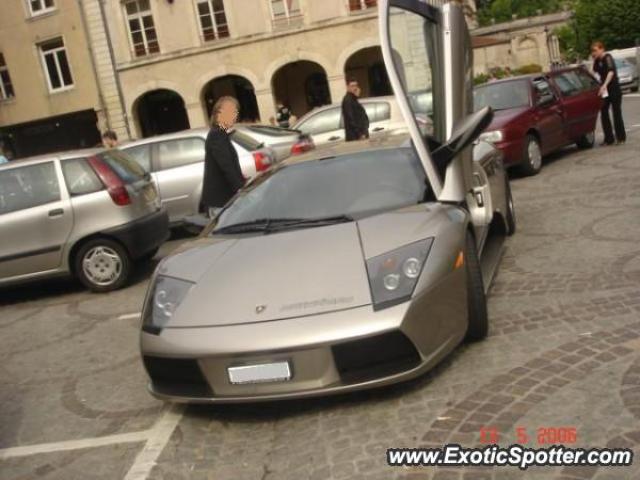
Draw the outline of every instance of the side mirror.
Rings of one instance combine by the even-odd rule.
[[[479,111],[464,118],[455,128],[449,140],[444,144],[433,151],[432,157],[440,172],[444,172],[449,163],[461,152],[473,143],[490,124],[493,119],[494,114],[492,108],[487,106]]]
[[[543,107],[547,106],[551,104],[555,101],[555,97],[552,93],[549,93],[542,95],[538,98],[537,105]]]

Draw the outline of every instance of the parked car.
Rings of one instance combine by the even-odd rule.
[[[476,87],[474,94],[475,109],[491,106],[495,113],[493,121],[480,138],[494,143],[504,154],[506,166],[518,166],[527,175],[535,175],[541,170],[543,156],[575,142],[580,148],[590,148],[594,145],[596,124],[602,101],[598,95],[599,84],[591,74],[583,67],[555,71],[545,74],[519,76],[493,82]]]
[[[186,217],[197,215],[200,211],[200,203],[204,170],[205,142],[209,129],[203,128],[152,137],[124,144],[121,148],[145,169],[150,172],[158,190],[162,204],[168,210],[171,226],[177,226],[183,223]],[[275,161],[275,155],[271,149],[241,131],[236,130],[231,135],[232,142],[238,154],[240,165],[244,176],[249,179],[270,167]]]
[[[498,265],[504,238],[516,228],[508,178],[499,151],[483,142],[478,144],[475,162],[468,148],[492,118],[488,108],[474,114],[455,107],[444,99],[473,94],[465,71],[470,52],[464,49],[468,35],[463,6],[453,1],[441,12],[420,0],[402,0],[403,9],[391,14],[387,2],[380,2],[381,25],[388,25],[392,33],[380,35],[389,77],[412,138],[388,133],[380,138],[333,145],[285,160],[254,180],[232,199],[196,242],[186,245],[164,260],[152,277],[144,306],[140,347],[152,394],[162,399],[192,402],[246,402],[325,395],[388,385],[420,376],[449,354],[464,338],[478,340],[486,336],[489,328],[485,294]],[[416,127],[416,113],[398,78],[423,83],[408,91],[427,91],[432,82],[442,85],[445,57],[452,63],[453,79],[443,86],[443,95],[434,98],[434,133],[427,140]],[[406,76],[396,71],[420,58],[423,75]],[[446,117],[460,121],[450,135],[441,127]],[[442,36],[446,24],[452,38],[450,44],[429,42]],[[406,33],[419,31],[425,35],[411,35],[405,43]]]
[[[122,152],[115,150],[85,150],[50,155],[15,161],[0,166],[0,223],[2,227],[2,240],[0,244],[0,282],[2,286],[60,275],[73,275],[91,290],[98,292],[110,291],[126,285],[134,261],[152,257],[169,235],[167,212],[161,207],[157,192],[149,174]]]
[[[637,67],[625,59],[621,58],[614,58],[616,65],[620,85],[623,92],[637,92],[639,88],[639,76]]]
[[[311,137],[297,130],[290,129],[273,126],[257,124],[238,124],[234,130],[253,138],[257,142],[270,148],[274,152],[276,161],[282,161],[290,156],[308,152],[316,147]]]
[[[344,141],[345,137],[341,108],[341,104],[337,103],[315,109],[305,115],[295,124],[293,128],[311,136],[316,146]],[[381,97],[359,99],[369,117],[370,125],[369,131],[372,138],[388,132],[397,133],[406,133],[407,129],[394,97]]]

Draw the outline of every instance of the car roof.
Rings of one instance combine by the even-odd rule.
[[[304,119],[308,118],[310,116],[329,109],[341,107],[341,101],[336,103],[329,104],[317,107],[303,115],[296,123],[300,123]],[[387,101],[390,102],[396,102],[396,98],[391,95],[389,96],[383,96],[371,97],[359,98],[358,100],[361,104],[381,102]]]
[[[586,67],[583,65],[574,66],[566,67],[546,72],[540,72],[528,74],[513,76],[495,80],[491,82],[485,83],[477,86],[478,88],[483,87],[502,84],[510,82],[526,80],[531,80],[542,77],[549,76],[554,76],[571,71],[582,70],[586,70]]]
[[[199,137],[206,138],[210,129],[206,127],[189,129],[171,133],[158,135],[141,139],[134,140],[121,144],[120,147],[125,149],[130,147],[155,143],[160,141],[180,139],[187,137],[191,137],[195,136]]]
[[[410,144],[410,138],[408,134],[397,135],[388,135],[365,140],[348,142],[343,142],[322,146],[303,154],[290,157],[281,163],[287,165],[329,158],[376,151],[387,149],[409,148]]]
[[[33,164],[41,163],[58,159],[63,160],[72,158],[85,157],[91,156],[105,151],[105,148],[93,148],[89,149],[81,149],[58,152],[16,159],[0,165],[0,169],[11,168],[18,166],[23,166]]]

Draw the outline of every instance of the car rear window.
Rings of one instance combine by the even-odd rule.
[[[250,136],[244,133],[240,132],[236,130],[232,132],[230,136],[231,140],[239,145],[246,150],[250,151],[254,151],[260,149],[263,145],[262,143],[256,140]]]
[[[246,126],[245,128],[250,131],[255,133],[269,136],[280,137],[288,137],[301,133],[297,130],[282,128],[266,126],[255,126]]]
[[[66,160],[61,163],[66,185],[69,192],[72,196],[82,195],[96,192],[102,190],[104,186],[93,169],[84,158]]]
[[[125,183],[134,183],[143,179],[147,172],[135,161],[122,151],[116,150],[109,150],[96,155],[97,157],[104,161]]]

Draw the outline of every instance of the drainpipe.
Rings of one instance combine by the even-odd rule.
[[[88,27],[88,23],[84,9],[83,0],[77,0],[78,7],[80,12],[81,21],[84,32],[87,39],[87,47],[90,54],[91,65],[95,80],[98,93],[98,99],[100,108],[105,116],[107,125],[107,129],[111,129],[109,113],[106,108],[106,105],[100,84],[96,62],[90,34]]]
[[[119,99],[123,115],[126,130],[128,138],[132,138],[128,115],[124,99],[122,87],[118,73],[116,69],[116,61],[111,39],[111,35],[106,20],[106,16],[104,6],[104,0],[96,0],[99,5],[101,20],[106,37],[112,67]]]

